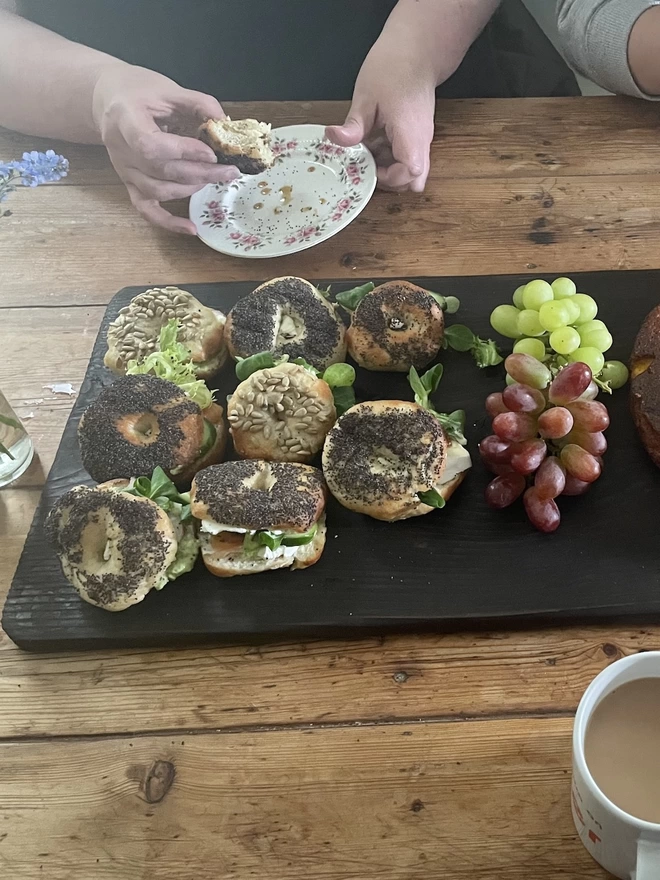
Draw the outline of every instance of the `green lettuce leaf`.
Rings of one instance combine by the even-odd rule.
[[[128,363],[127,374],[134,375],[151,374],[175,384],[203,410],[210,406],[213,400],[212,394],[203,380],[198,379],[191,358],[191,351],[176,339],[181,326],[172,318],[161,330],[159,338],[158,349],[141,361],[133,360]]]

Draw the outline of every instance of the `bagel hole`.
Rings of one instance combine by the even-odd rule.
[[[143,413],[138,415],[129,415],[125,417],[119,422],[118,427],[121,434],[131,443],[135,445],[147,446],[155,442],[159,436],[160,430],[158,420],[154,414],[150,413]]]
[[[393,331],[403,331],[407,329],[406,323],[400,318],[396,316],[390,316],[387,322],[389,329]]]
[[[256,490],[271,492],[276,483],[276,479],[273,474],[269,465],[267,463],[263,469],[257,472],[244,480],[244,485],[248,488]]]
[[[306,336],[306,330],[304,322],[301,316],[295,311],[285,306],[282,310],[276,336],[276,346],[280,346],[303,340]]]
[[[372,473],[378,475],[395,475],[401,472],[405,466],[400,457],[386,447],[383,446],[375,448],[369,462],[369,466]]]

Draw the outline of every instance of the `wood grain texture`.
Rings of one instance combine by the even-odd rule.
[[[643,175],[558,178],[555,174],[526,178],[444,179],[433,177],[426,195],[377,193],[362,215],[342,233],[307,252],[279,259],[255,261],[221,256],[192,237],[175,236],[146,225],[130,206],[124,190],[117,186],[43,188],[14,193],[12,218],[4,218],[1,232],[7,270],[1,302],[5,306],[59,306],[104,304],[121,286],[229,280],[261,280],[278,275],[295,274],[310,278],[431,275],[435,276],[577,271],[658,267],[660,260],[656,243],[660,222],[660,175]],[[29,248],[30,260],[26,263],[23,248]]]
[[[125,730],[140,731],[232,729],[438,718],[453,719],[573,712],[588,682],[610,662],[630,653],[660,648],[660,629],[624,630],[599,627],[567,630],[555,629],[526,632],[399,636],[343,643],[324,642],[161,651],[94,652],[81,655],[25,655],[4,636],[0,638],[0,738],[112,734]],[[0,554],[0,568],[7,557]]]
[[[55,880],[207,880],[260,876],[275,880],[294,880],[311,876],[336,880],[411,880],[434,877],[446,880],[472,880],[476,878],[605,880],[605,875],[577,841],[570,811],[570,719],[529,719],[522,721],[391,726],[252,734],[130,738],[0,746],[0,857],[7,877],[29,880],[42,876]]]

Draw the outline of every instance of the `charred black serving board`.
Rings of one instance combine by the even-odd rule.
[[[3,612],[3,627],[20,647],[30,650],[168,645],[219,640],[230,641],[332,636],[401,630],[612,620],[645,620],[660,613],[660,556],[657,537],[660,520],[660,476],[639,443],[628,410],[627,390],[616,392],[608,402],[612,419],[604,475],[584,498],[561,498],[562,526],[550,537],[535,532],[526,520],[520,502],[506,512],[489,511],[482,499],[488,476],[477,458],[477,442],[490,431],[483,407],[486,394],[503,386],[503,367],[479,371],[468,355],[444,352],[445,373],[435,403],[446,412],[463,406],[467,411],[467,432],[475,466],[446,509],[398,524],[385,524],[349,512],[331,500],[328,506],[328,541],[320,563],[306,571],[282,571],[225,580],[212,577],[199,562],[196,570],[122,614],[110,614],[84,603],[66,581],[43,533],[43,517],[56,498],[75,484],[89,481],[81,466],[75,432],[81,413],[112,378],[102,364],[107,324],[141,287],[120,291],[110,303],[81,389],[71,415],[33,523]],[[642,319],[660,300],[660,272],[611,272],[574,275],[580,289],[595,296],[616,343],[607,356],[626,360]],[[514,288],[529,278],[498,276],[418,280],[425,287],[461,298],[461,311],[451,320],[465,323],[481,335],[490,335],[488,317],[495,304],[509,301]],[[357,399],[412,397],[403,376],[358,371]],[[245,283],[183,285],[208,305],[225,310],[256,285]],[[217,382],[220,402],[234,386],[233,370],[228,364]],[[342,281],[333,285],[335,291],[351,286]]]

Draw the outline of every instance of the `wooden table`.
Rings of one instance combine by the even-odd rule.
[[[581,628],[559,630],[392,637],[349,642],[46,656],[25,655],[0,633],[0,874],[14,880],[215,880],[219,878],[414,878],[527,880],[605,877],[576,840],[569,809],[570,741],[573,711],[590,678],[620,655],[660,646],[660,628]],[[172,236],[148,227],[131,208],[102,150],[60,145],[71,161],[71,176],[61,185],[19,191],[2,207],[12,213],[0,218],[0,385],[27,421],[40,457],[16,487],[0,491],[0,599],[5,594],[72,402],[43,388],[54,381],[80,384],[106,302],[124,285],[250,279],[293,273],[313,278],[499,273],[660,267],[660,143],[657,105],[612,98],[448,102],[440,105],[432,177],[424,196],[378,194],[359,220],[336,238],[302,255],[265,263],[222,258],[193,239]],[[278,105],[232,108],[232,115],[252,114],[280,123],[341,120],[341,105]],[[0,133],[0,159],[40,146],[33,138]]]

